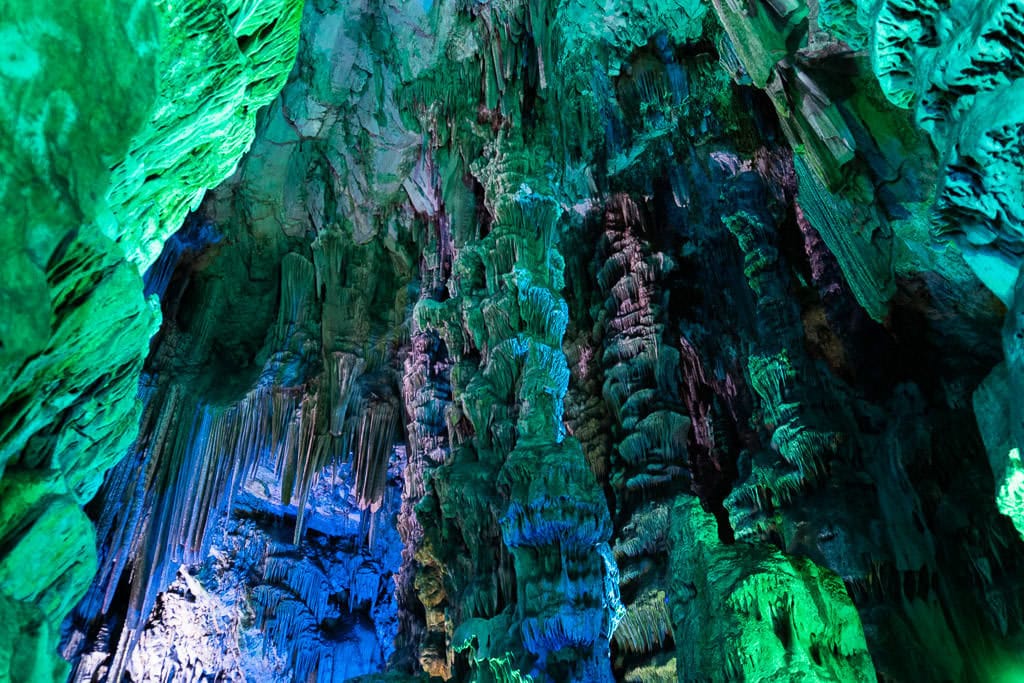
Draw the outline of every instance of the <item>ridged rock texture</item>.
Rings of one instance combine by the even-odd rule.
[[[88,586],[96,567],[96,536],[81,507],[94,497],[107,469],[123,457],[138,428],[140,404],[136,400],[140,371],[160,316],[155,300],[144,298],[141,276],[205,191],[226,179],[253,139],[256,112],[276,95],[290,70],[298,39],[299,3],[289,0],[258,2],[215,1],[3,3],[0,10],[2,145],[0,167],[0,194],[4,208],[0,236],[6,282],[1,289],[0,422],[0,679],[44,682],[63,677],[68,666],[56,655],[60,623]]]
[[[1024,275],[1024,3],[989,0],[483,0],[192,0],[32,3],[0,0],[0,241],[5,277],[0,298],[0,681],[202,681],[563,683],[1011,681],[1024,677]]]

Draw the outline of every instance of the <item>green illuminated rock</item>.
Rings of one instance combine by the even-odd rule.
[[[247,3],[246,7],[207,2],[5,3],[1,6],[0,129],[4,130],[0,164],[0,200],[5,208],[0,231],[5,284],[0,289],[0,377],[0,476],[0,518],[2,622],[9,635],[0,647],[0,678],[29,681],[57,680],[66,668],[56,654],[59,623],[84,591],[96,568],[92,526],[80,509],[98,489],[104,472],[124,455],[136,432],[140,413],[135,399],[139,372],[159,321],[158,303],[144,300],[141,275],[202,193],[227,177],[251,140],[256,110],[275,95],[289,69],[297,38],[298,3]],[[22,572],[26,562],[38,568],[29,581]]]
[[[839,577],[805,559],[788,557],[770,547],[739,543],[727,546],[720,541],[714,518],[701,510],[697,501],[682,499],[672,508],[673,575],[669,600],[674,616],[680,681],[875,681],[876,676],[856,610]]]

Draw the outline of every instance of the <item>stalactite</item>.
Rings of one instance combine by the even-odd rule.
[[[426,332],[416,332],[412,336],[403,367],[403,398],[409,454],[405,475],[399,526],[404,543],[402,568],[399,575],[397,597],[402,610],[398,650],[407,661],[416,658],[418,665],[431,674],[450,676],[450,662],[447,655],[446,617],[442,605],[427,597],[417,584],[417,575],[423,576],[427,562],[437,562],[434,558],[427,559],[428,549],[424,547],[424,531],[414,508],[426,494],[425,480],[430,472],[447,460],[449,449],[445,415],[451,402],[450,367],[443,345],[437,335]],[[417,603],[425,613],[420,621],[416,614]],[[432,643],[440,643],[440,653]]]
[[[287,340],[293,327],[302,325],[309,317],[308,307],[313,299],[315,272],[313,265],[304,257],[295,253],[289,253],[283,259],[281,265],[281,284],[280,305],[278,309],[277,332],[278,338],[282,344]]]
[[[565,304],[556,293],[561,284],[561,266],[553,251],[552,232],[558,217],[557,206],[549,198],[528,190],[506,193],[527,166],[528,158],[518,152],[499,158],[492,168],[480,172],[495,220],[492,230],[477,243],[458,249],[453,271],[458,279],[457,295],[443,305],[420,302],[419,323],[439,330],[450,351],[465,353],[476,349],[484,356],[476,368],[464,361],[452,370],[454,400],[473,427],[468,443],[453,451],[453,463],[466,473],[469,463],[459,459],[476,452],[478,474],[454,487],[434,485],[443,508],[462,509],[479,504],[480,487],[496,474],[510,492],[501,517],[502,537],[515,566],[518,633],[510,632],[505,638],[519,638],[538,659],[533,675],[562,680],[605,680],[607,673],[591,653],[576,662],[565,661],[560,653],[574,647],[592,653],[608,635],[603,582],[604,563],[592,550],[610,536],[604,500],[575,440],[565,439],[561,408],[570,377],[566,361],[559,348],[567,321]],[[462,618],[482,614],[491,622],[503,618],[494,588],[482,585],[462,595]],[[478,568],[497,560],[481,553],[482,521],[476,512],[458,522]],[[534,586],[559,585],[563,596],[578,596],[559,606],[536,600]],[[471,333],[471,346],[454,333],[465,326]],[[537,232],[537,239],[525,242],[522,236]],[[500,592],[508,600],[514,594],[504,587]]]
[[[294,496],[297,500],[297,514],[292,543],[298,544],[303,535],[308,498],[315,478],[328,463],[330,454],[328,446],[331,438],[327,431],[327,416],[321,407],[319,393],[314,390],[303,396],[296,414],[289,425],[277,467],[281,478],[282,503],[289,504]]]
[[[842,437],[839,428],[848,418],[840,413],[828,420],[808,397],[815,389],[815,378],[809,360],[797,350],[796,340],[785,342],[786,330],[801,330],[795,324],[798,318],[797,310],[786,302],[783,290],[785,281],[779,272],[780,253],[772,242],[770,230],[765,224],[766,218],[748,210],[741,204],[735,213],[724,218],[725,225],[736,238],[745,256],[744,271],[751,289],[757,299],[762,352],[749,355],[747,372],[751,389],[760,400],[766,424],[773,425],[768,444],[783,459],[750,477],[759,493],[747,497],[763,510],[787,506],[801,490],[815,484],[838,453]],[[738,536],[747,537],[754,533],[748,517],[733,515],[733,526]],[[739,189],[758,180],[736,176],[734,187],[738,197],[750,203],[751,191]],[[731,495],[734,502],[742,496],[743,486],[738,486]],[[771,528],[772,522],[756,525],[761,533]]]
[[[395,441],[401,412],[391,402],[380,400],[369,402],[358,411],[361,416],[352,438],[353,448],[353,467],[356,479],[356,494],[361,508],[375,512],[381,507],[389,455]]]
[[[245,430],[254,427],[269,437],[268,417],[272,401],[267,391],[255,390],[236,406],[227,409],[200,404],[188,396],[176,386],[163,398],[159,411],[152,413],[153,426],[146,443],[140,445],[138,454],[124,460],[107,483],[107,503],[100,518],[100,529],[112,553],[102,558],[100,579],[94,586],[95,595],[78,608],[82,614],[103,614],[109,610],[116,588],[122,580],[130,553],[135,556],[129,581],[131,598],[127,608],[127,617],[111,665],[111,674],[119,676],[128,662],[140,628],[155,605],[157,594],[170,583],[180,564],[196,564],[208,553],[211,530],[230,510],[232,496],[255,466],[266,439]],[[137,464],[144,466],[145,476],[133,488]],[[127,507],[117,493],[129,497]]]
[[[330,434],[336,437],[342,436],[344,432],[344,427],[353,395],[355,384],[365,367],[365,361],[354,354],[336,351],[330,354],[327,366],[328,380],[328,398],[330,405]]]
[[[617,442],[611,454],[612,482],[619,514],[627,520],[614,547],[619,564],[625,612],[613,639],[621,650],[653,667],[671,644],[668,615],[654,598],[663,582],[668,549],[657,539],[665,537],[667,521],[649,507],[638,507],[652,498],[663,506],[668,493],[689,482],[687,443],[691,423],[674,400],[674,376],[678,371],[678,353],[662,340],[663,326],[654,294],[664,261],[646,252],[639,234],[645,229],[640,209],[629,197],[619,195],[609,199],[604,208],[603,221],[604,235],[600,253],[601,265],[595,276],[600,291],[606,298],[604,309],[604,398],[615,421],[613,437]],[[636,547],[647,548],[647,553],[634,553]]]

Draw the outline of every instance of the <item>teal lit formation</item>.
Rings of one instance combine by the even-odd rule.
[[[1024,536],[1024,368],[1022,8],[1017,2],[628,0],[176,1],[38,5],[0,0],[0,185],[4,274],[0,304],[0,681],[199,680],[530,683],[1010,680],[1022,670]]]

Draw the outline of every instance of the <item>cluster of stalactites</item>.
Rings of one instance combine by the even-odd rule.
[[[381,559],[365,546],[358,548],[333,545],[338,539],[329,540],[326,548],[317,546],[325,539],[319,539],[317,543],[303,542],[298,553],[292,544],[270,541],[264,536],[257,535],[259,559],[251,571],[260,573],[260,580],[250,593],[254,621],[279,654],[286,654],[292,680],[328,683],[350,668],[351,663],[338,659],[352,656],[351,643],[336,640],[328,625],[367,608],[372,612],[386,592],[382,590],[382,582],[389,580],[371,569]],[[375,652],[366,651],[358,653],[371,662]]]
[[[611,198],[605,208],[605,230],[601,258],[603,262],[597,274],[597,284],[606,297],[604,315],[604,350],[602,356],[605,377],[603,396],[618,424],[619,440],[613,452],[614,473],[612,483],[624,501],[688,477],[686,444],[691,422],[669,397],[676,395],[679,355],[676,349],[664,343],[661,305],[656,299],[656,283],[663,270],[670,266],[662,255],[649,253],[638,235],[643,229],[639,207],[626,195]]]
[[[459,524],[462,537],[476,561],[504,566],[504,561],[478,546],[487,536],[487,525],[500,525],[502,542],[511,555],[515,585],[496,591],[516,604],[496,615],[495,592],[483,586],[473,586],[460,596],[464,618],[480,612],[481,597],[485,619],[474,620],[459,649],[478,643],[472,661],[483,661],[479,648],[492,637],[499,619],[513,619],[501,640],[511,652],[524,646],[535,675],[547,680],[607,680],[610,674],[603,652],[611,629],[605,594],[605,563],[595,547],[606,544],[611,532],[605,501],[577,441],[564,437],[563,404],[570,373],[561,345],[569,316],[561,294],[563,264],[555,243],[562,208],[541,184],[542,157],[533,150],[519,150],[506,142],[473,169],[485,188],[485,203],[494,218],[489,233],[476,240],[457,245],[448,301],[420,301],[416,321],[422,328],[437,330],[456,362],[451,373],[456,446],[445,474],[434,483],[442,509],[476,508],[476,496],[503,496],[480,512],[491,520],[463,519]],[[458,435],[462,421],[469,423],[464,439]],[[497,574],[512,579],[512,573],[496,569]]]
[[[723,217],[723,222],[736,240],[744,255],[744,272],[750,289],[757,299],[758,341],[747,361],[748,383],[759,401],[765,425],[769,425],[768,449],[754,456],[744,481],[734,489],[726,504],[737,537],[746,537],[769,531],[775,522],[769,517],[772,511],[789,504],[797,493],[818,481],[838,448],[840,437],[830,422],[821,415],[810,398],[817,387],[814,371],[800,372],[805,367],[812,368],[804,353],[798,312],[789,298],[787,279],[769,222],[774,219],[757,203],[756,194],[739,188],[758,186],[761,182],[752,171],[733,176],[731,188],[738,203],[733,212]]]
[[[143,392],[150,400],[143,422],[140,446],[111,472],[100,494],[104,503],[98,523],[98,535],[106,552],[102,555],[99,576],[77,612],[84,618],[100,618],[109,611],[126,565],[132,564],[125,624],[110,663],[112,675],[116,678],[127,664],[139,632],[161,592],[171,581],[180,565],[200,562],[208,553],[214,526],[230,511],[233,495],[257,465],[261,454],[274,448],[275,439],[285,431],[293,396],[259,387],[229,409],[200,403],[181,386],[172,386],[155,401],[153,387]]]
[[[284,356],[279,355],[279,365],[287,365],[292,358],[308,358],[308,348],[320,346],[320,373],[305,380],[284,436],[284,444],[275,460],[282,479],[282,503],[290,503],[294,495],[298,499],[295,543],[301,538],[309,493],[317,474],[332,462],[352,457],[357,499],[360,508],[375,513],[381,505],[389,456],[400,427],[400,409],[392,388],[372,366],[377,365],[375,357],[367,358],[367,309],[370,299],[357,291],[348,267],[353,255],[346,250],[355,249],[339,231],[325,231],[313,244],[313,263],[298,254],[288,254],[282,262],[282,290],[277,329],[276,347],[287,350]],[[309,331],[316,312],[320,313],[318,335]],[[276,369],[273,374],[264,373],[265,379],[291,375]]]
[[[232,498],[263,459],[274,466],[280,479],[281,503],[297,505],[293,542],[298,545],[304,532],[310,493],[319,474],[331,463],[352,457],[358,507],[373,515],[383,502],[389,457],[401,424],[396,400],[378,387],[363,358],[355,353],[335,350],[321,356],[320,373],[310,377],[306,369],[319,349],[316,322],[320,304],[315,283],[330,271],[322,260],[319,271],[307,258],[291,252],[282,259],[278,316],[269,340],[276,351],[269,356],[256,387],[237,402],[222,405],[201,401],[183,384],[157,384],[146,389],[142,397],[147,406],[135,451],[107,478],[98,532],[108,550],[102,559],[100,575],[78,613],[85,619],[100,618],[107,612],[127,565],[131,564],[128,616],[113,658],[112,671],[118,672],[126,665],[141,626],[180,565],[199,562],[208,551],[212,530],[231,510]],[[181,338],[174,348],[189,349],[179,361],[192,364],[210,343],[217,306],[207,305],[189,333],[168,332]]]
[[[673,634],[664,591],[668,560],[666,544],[667,518],[662,513],[674,494],[689,483],[687,444],[691,424],[674,397],[678,395],[678,351],[663,341],[664,315],[658,296],[658,281],[672,265],[661,255],[652,253],[642,237],[645,229],[640,207],[628,195],[614,195],[605,203],[603,217],[603,237],[597,254],[601,266],[596,275],[598,291],[604,296],[602,364],[605,378],[602,394],[614,419],[611,481],[619,510],[627,519],[613,546],[625,610],[614,636],[616,645],[630,663],[628,677],[642,671],[673,667],[671,649]]]

